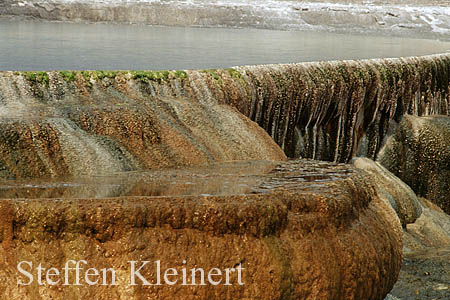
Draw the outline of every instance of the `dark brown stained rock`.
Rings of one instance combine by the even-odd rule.
[[[446,116],[434,116],[420,117],[405,115],[394,134],[390,138],[380,153],[377,160],[388,169],[410,186],[418,195],[422,196],[440,206],[446,213],[450,213],[450,117]]]
[[[245,192],[223,194],[218,190],[208,195],[201,194],[201,190],[188,196],[176,188],[162,196],[128,196],[98,199],[91,198],[5,199],[0,202],[0,298],[5,299],[280,299],[303,299],[344,300],[383,299],[395,283],[401,264],[401,226],[395,213],[386,202],[379,197],[367,174],[350,166],[314,161],[292,161],[285,163],[266,163],[257,176],[251,172],[241,178],[244,183],[246,177],[254,179]],[[163,270],[168,267],[182,269],[184,258],[188,267],[217,268],[230,268],[242,264],[243,285],[192,286],[172,285],[150,286],[129,286],[130,266],[128,261],[160,260]],[[90,267],[115,269],[118,279],[117,286],[88,285],[75,286],[71,285],[39,286],[36,279],[30,286],[17,286],[17,264],[23,260],[61,269],[68,259],[86,259]],[[183,184],[189,178],[201,177],[203,171],[179,169],[171,177]],[[155,279],[155,268],[145,268],[141,273],[150,280]],[[215,182],[225,183],[227,176],[220,180],[220,174],[211,175]],[[71,274],[68,281],[75,280]]]

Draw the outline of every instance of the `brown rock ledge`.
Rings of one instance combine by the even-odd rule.
[[[250,172],[237,181],[247,184],[247,190],[234,193],[222,193],[220,188],[205,196],[198,192],[189,194],[173,188],[173,195],[149,196],[147,192],[124,193],[121,197],[97,199],[66,198],[62,194],[46,199],[5,199],[0,202],[1,223],[0,238],[0,298],[5,299],[328,299],[383,299],[395,283],[400,269],[402,244],[400,223],[393,210],[380,198],[364,172],[347,165],[303,160],[268,164],[259,170],[259,175]],[[160,260],[162,270],[172,267],[178,269],[200,267],[207,271],[214,267],[223,269],[241,266],[243,286],[237,283],[236,272],[231,275],[232,285],[184,286],[180,285],[129,286],[131,260],[152,262],[140,273],[154,283],[155,275],[154,261]],[[18,273],[16,265],[22,261],[31,261],[34,269],[40,262],[44,268],[55,267],[61,270],[69,259],[88,261],[81,274],[89,267],[115,269],[117,277],[117,286],[88,285],[81,279],[81,286],[67,285],[39,286],[35,271],[33,284],[27,286],[18,285],[17,280],[27,281],[26,277]],[[178,181],[182,186],[188,179],[202,176],[212,182],[226,182],[219,174],[205,174],[190,168],[190,171],[174,170],[172,185]],[[74,283],[74,271],[70,270],[69,282]],[[250,177],[254,182],[245,183]]]

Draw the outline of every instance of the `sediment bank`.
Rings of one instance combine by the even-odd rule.
[[[0,2],[0,15],[23,16],[47,20],[78,22],[111,22],[177,26],[226,27],[325,31],[406,36],[440,39],[449,39],[450,8],[447,1],[389,1],[389,3],[374,1],[308,1],[304,2],[290,1],[266,1],[238,0],[212,1],[197,0],[193,1],[164,1],[142,0],[130,1],[116,0],[112,1],[82,0],[73,1],[59,0],[34,0],[28,1],[8,0]]]

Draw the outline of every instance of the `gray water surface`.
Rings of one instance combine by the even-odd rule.
[[[224,68],[231,66],[276,63],[289,63],[311,61],[392,57],[424,55],[450,51],[450,43],[433,40],[335,34],[319,32],[284,31],[252,29],[201,28],[183,27],[158,27],[141,25],[85,24],[0,20],[0,70],[91,70],[95,69],[114,70],[145,69],[179,69]]]

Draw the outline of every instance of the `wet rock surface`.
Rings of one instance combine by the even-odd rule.
[[[274,189],[294,190],[311,189],[319,189],[326,183],[352,176],[353,170],[346,165],[342,164],[333,165],[326,162],[293,161],[282,165],[275,161],[239,161],[237,162],[217,163],[202,167],[178,168],[169,168],[158,170],[119,172],[101,176],[76,178],[6,179],[1,179],[0,184],[0,198],[23,198],[27,199],[46,198],[61,198],[65,199],[119,197],[126,196],[171,196],[175,195],[194,196],[229,195],[243,194],[268,193]]]
[[[95,175],[109,174],[126,171],[156,169],[167,167],[205,165],[216,162],[243,160],[282,160],[286,158],[284,154],[263,129],[231,107],[214,103],[203,104],[181,95],[162,97],[152,96],[149,85],[129,80],[121,76],[90,81],[86,79],[64,79],[64,73],[28,73],[28,77],[10,75],[2,76],[0,98],[0,165],[3,178],[34,178]]]
[[[423,198],[420,198],[422,206],[422,213],[416,222],[407,225],[403,238],[404,242],[404,252],[407,254],[418,252],[419,253],[424,252],[428,249],[439,249],[450,245],[450,216],[444,212],[437,206],[431,202]]]
[[[390,172],[378,163],[366,158],[355,158],[352,163],[358,168],[366,171],[373,176],[374,176],[373,181],[377,187],[379,192],[388,202],[396,212],[401,221],[402,225],[405,227],[409,224],[416,221],[422,213],[422,206],[414,191],[397,177]]]
[[[384,166],[400,178],[412,188],[415,192],[440,206],[445,212],[450,213],[450,198],[449,194],[450,186],[450,118],[446,116],[440,116],[420,117],[405,115],[400,123],[398,128],[388,141],[385,146],[380,152],[377,160]]]
[[[358,153],[364,137],[366,141],[366,157],[374,158],[383,144],[392,123],[400,120],[403,114],[425,115],[448,114],[450,110],[448,83],[450,55],[431,56],[394,59],[384,59],[238,67],[230,69],[187,71],[154,71],[4,72],[0,73],[0,96],[5,127],[14,121],[5,121],[16,114],[38,118],[42,109],[43,120],[51,118],[73,136],[87,135],[90,140],[85,143],[101,145],[100,150],[106,147],[109,157],[120,153],[122,170],[137,163],[132,159],[137,153],[150,164],[169,166],[178,157],[197,163],[211,160],[208,156],[219,155],[218,159],[266,159],[263,151],[273,153],[274,149],[265,149],[261,145],[269,143],[259,132],[259,128],[223,104],[232,106],[264,129],[290,158],[300,157],[331,161],[347,162]],[[233,147],[223,147],[213,134],[209,135],[217,144],[203,142],[201,132],[220,132],[228,142],[242,141],[250,138],[239,134],[241,125],[247,129],[264,141],[259,147],[239,151]],[[47,121],[42,121],[34,126],[34,135],[42,134],[54,138]],[[135,141],[127,147],[121,144],[129,133]],[[108,129],[100,128],[96,119],[108,119]],[[178,156],[177,149],[191,143],[191,149]],[[153,155],[146,156],[141,150],[151,146]],[[199,126],[189,114],[206,121]],[[163,157],[171,157],[169,161],[153,162]],[[29,125],[19,125],[17,130],[24,130]],[[148,135],[139,138],[144,128]],[[136,119],[137,125],[125,120]],[[161,140],[165,136],[171,136],[170,140]],[[188,164],[185,160],[175,164]],[[222,153],[225,149],[233,153]],[[212,120],[219,116],[222,120]]]
[[[450,242],[450,217],[436,205],[423,198],[418,198],[410,188],[397,177],[377,163],[366,158],[357,158],[353,162],[356,167],[365,170],[372,176],[380,196],[394,208],[403,225],[403,263],[398,280],[393,289],[385,300],[419,299],[423,300],[440,299],[448,299],[449,292],[450,266],[449,260]]]
[[[145,297],[180,299],[205,299],[213,297],[217,299],[383,299],[396,281],[401,261],[401,227],[395,213],[376,193],[366,174],[347,165],[302,160],[276,163],[261,162],[262,167],[241,176],[255,177],[245,191],[238,190],[234,193],[218,193],[183,196],[183,190],[173,189],[170,196],[166,193],[159,196],[123,196],[116,198],[88,199],[5,199],[0,202],[1,221],[0,240],[1,296],[10,299],[46,299],[50,298],[79,299],[141,299]],[[204,287],[180,286],[127,286],[129,275],[128,260],[161,260],[162,267],[183,267],[181,259],[187,259],[187,267],[224,268],[242,264],[244,285]],[[119,281],[117,286],[39,286],[36,281],[29,286],[17,286],[17,262],[27,260],[61,268],[67,259],[88,259],[90,266],[115,268]],[[185,183],[187,177],[194,178],[199,176],[212,177],[217,181],[224,174],[224,182],[234,169],[241,170],[246,163],[222,165],[216,172],[197,169],[167,171],[166,176]],[[155,268],[143,269],[144,276],[155,279]]]

